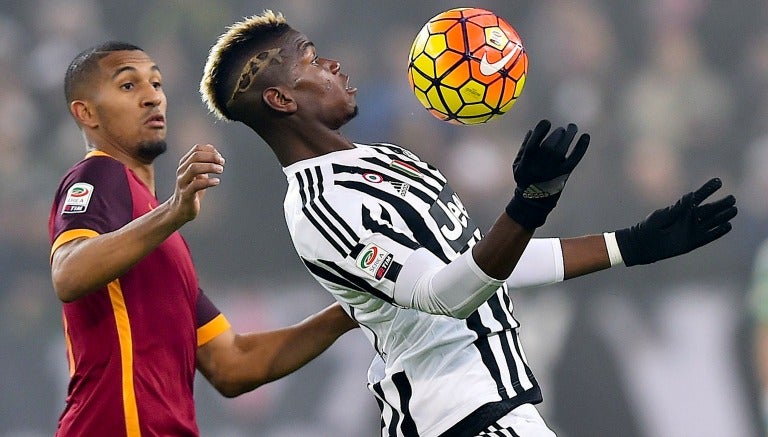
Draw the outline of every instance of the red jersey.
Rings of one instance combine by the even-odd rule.
[[[230,324],[201,291],[188,246],[177,231],[118,279],[78,300],[63,305],[63,323],[71,377],[65,407],[59,422],[57,436],[198,436],[193,397],[196,348],[228,329]],[[69,170],[58,187],[49,218],[49,231],[52,244],[51,254],[64,243],[80,237],[91,237],[117,230],[159,205],[157,199],[131,170],[104,152],[92,152]]]

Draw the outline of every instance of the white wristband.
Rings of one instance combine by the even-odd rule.
[[[623,258],[622,258],[614,232],[608,233],[603,233],[604,238],[611,266],[612,267],[623,263]]]

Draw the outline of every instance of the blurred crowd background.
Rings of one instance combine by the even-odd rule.
[[[163,201],[171,194],[178,157],[195,143],[215,143],[228,161],[222,185],[207,194],[200,218],[181,229],[191,247],[204,289],[239,331],[272,328],[296,322],[329,303],[331,298],[312,280],[295,255],[282,216],[285,176],[264,143],[241,126],[217,122],[204,111],[197,89],[207,51],[228,24],[267,8],[282,11],[292,25],[314,39],[320,56],[338,59],[358,91],[360,115],[342,131],[357,142],[385,141],[405,145],[443,170],[481,227],[486,230],[505,205],[514,187],[509,166],[527,129],[544,117],[558,124],[573,122],[593,136],[589,153],[572,177],[555,212],[537,236],[570,236],[625,228],[717,175],[725,181],[721,193],[737,194],[740,212],[728,237],[686,256],[644,267],[612,269],[551,287],[513,292],[528,358],[544,390],[543,414],[561,437],[707,437],[764,436],[751,347],[753,321],[747,293],[755,251],[768,232],[768,1],[648,0],[439,1],[281,0],[272,1],[4,0],[0,4],[0,328],[0,436],[51,436],[64,405],[67,375],[60,307],[50,283],[47,223],[51,199],[62,173],[85,154],[83,142],[63,98],[63,76],[68,63],[79,51],[109,38],[130,41],[144,48],[160,65],[169,102],[169,152],[158,160],[158,197]],[[530,57],[529,80],[516,106],[506,116],[482,126],[460,127],[437,121],[420,106],[406,84],[406,59],[413,37],[430,17],[453,6],[483,6],[506,18],[520,33]],[[223,399],[200,378],[195,388],[203,436],[296,436],[373,437],[378,431],[378,408],[363,383],[373,352],[360,332],[352,332],[300,372],[236,399]]]

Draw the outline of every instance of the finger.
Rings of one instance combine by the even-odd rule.
[[[683,195],[675,204],[670,207],[670,211],[676,216],[687,212],[692,210],[696,206],[700,203],[703,198],[697,202],[696,199],[696,195],[706,192],[705,188],[713,181],[711,179],[703,186],[697,190],[689,192]]]
[[[700,188],[693,193],[692,200],[692,205],[694,206],[698,205],[705,199],[711,195],[716,191],[722,186],[722,181],[718,178],[713,178],[708,181]]]
[[[178,177],[187,172],[191,166],[202,163],[203,164],[209,164],[218,166],[216,171],[211,171],[209,172],[220,173],[223,169],[224,159],[217,151],[206,151],[196,150],[186,155],[185,159],[180,164],[177,170],[177,177]],[[199,174],[199,170],[193,173],[195,174]]]
[[[578,164],[585,154],[587,150],[590,143],[591,138],[589,134],[582,134],[579,138],[576,144],[570,154],[567,158],[563,168],[569,172],[573,170]]]
[[[223,164],[225,161],[224,157],[212,146],[208,145],[207,147],[201,147],[190,154],[187,158],[189,160],[199,162],[213,162]]]
[[[558,127],[550,133],[547,137],[542,143],[541,148],[547,150],[554,154],[557,152],[558,146],[565,133],[564,127]]]
[[[214,163],[222,165],[225,163],[225,159],[219,152],[215,151],[198,151],[190,156],[190,160],[194,162],[201,162]]]
[[[201,175],[208,174],[219,174],[223,173],[224,167],[219,164],[208,162],[193,162],[188,168],[187,172],[194,177]]]
[[[188,161],[191,155],[197,151],[197,145],[195,145],[182,156],[179,160],[179,166],[181,166],[186,162]]]
[[[179,165],[181,166],[193,161],[199,161],[216,162],[220,164],[223,164],[225,160],[221,154],[217,151],[215,147],[209,144],[197,144],[185,153],[179,161]]]
[[[515,164],[519,164],[521,162],[526,160],[526,156],[538,149],[542,139],[549,129],[551,125],[548,120],[541,120],[534,129],[533,131],[529,131],[521,147],[515,160]]]
[[[726,222],[716,227],[705,233],[703,237],[700,241],[699,247],[703,246],[722,237],[732,230],[732,226],[730,222]]]
[[[528,139],[528,144],[531,146],[538,147],[549,131],[551,127],[551,124],[548,120],[544,119],[538,122],[534,129],[532,134]]]
[[[179,185],[183,187],[191,184],[198,176],[212,174],[223,174],[223,165],[207,162],[192,162],[182,171],[180,167],[181,173],[177,175]]]
[[[210,177],[206,174],[207,175],[201,175],[193,179],[187,186],[186,191],[194,193],[216,186],[220,184],[220,179],[215,177]]]
[[[737,215],[738,211],[737,207],[732,206],[728,208],[719,212],[710,218],[704,219],[700,221],[700,227],[703,229],[711,229],[719,226],[733,219]]]
[[[513,162],[513,168],[518,165],[521,160],[525,150],[528,143],[528,141],[532,133],[532,130],[529,130],[526,135],[521,145]]]
[[[734,206],[736,201],[735,197],[732,195],[730,195],[717,201],[701,205],[696,208],[696,213],[700,219],[705,220],[715,215],[724,210]]]
[[[555,151],[557,154],[557,156],[565,157],[568,150],[576,134],[578,129],[576,125],[572,123],[570,123],[565,130],[564,134],[556,146]]]

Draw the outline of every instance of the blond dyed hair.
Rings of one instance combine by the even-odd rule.
[[[233,63],[236,50],[244,44],[256,40],[266,31],[288,26],[285,18],[282,13],[266,9],[262,14],[250,16],[229,26],[212,47],[208,55],[199,89],[203,102],[211,113],[219,120],[228,121],[233,120],[226,108],[229,97],[222,88],[225,84],[220,82],[227,79],[220,77],[225,64]]]

